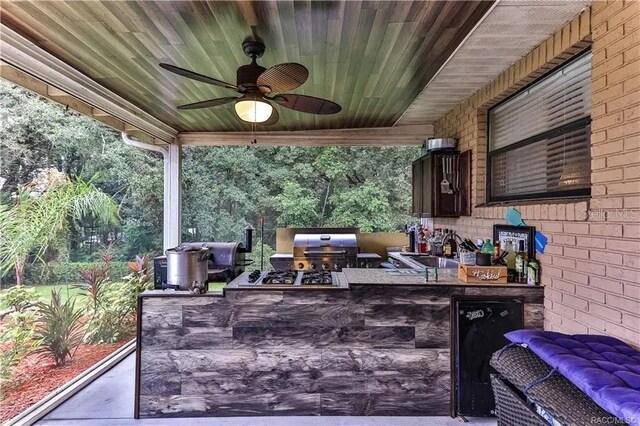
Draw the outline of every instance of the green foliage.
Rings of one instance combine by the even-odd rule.
[[[282,193],[276,196],[274,206],[279,215],[276,220],[278,225],[284,227],[290,226],[305,227],[312,227],[318,225],[319,213],[318,208],[319,204],[319,200],[313,192],[308,189],[304,188],[296,182],[284,182]]]
[[[135,320],[134,315],[136,311],[138,295],[144,291],[151,289],[152,285],[152,270],[149,266],[149,260],[146,256],[141,258],[136,255],[136,261],[128,263],[131,271],[123,283],[109,284],[102,295],[102,301],[87,326],[87,333],[85,339],[88,343],[94,344],[103,343],[112,343],[120,340],[131,333],[135,328]]]
[[[261,238],[254,241],[253,249],[251,253],[246,254],[247,259],[253,259],[254,263],[246,267],[246,271],[259,270],[268,270],[272,269],[269,259],[275,252],[274,248],[267,244],[261,245]],[[261,257],[263,260],[264,265],[261,269]]]
[[[82,341],[83,333],[83,328],[80,320],[82,315],[82,310],[75,309],[75,298],[70,298],[63,302],[59,291],[52,291],[50,303],[46,304],[41,302],[38,306],[40,314],[40,319],[34,335],[35,340],[40,341],[41,345],[37,352],[49,353],[53,357],[57,366],[61,366],[65,364],[67,360],[71,358]]]
[[[257,234],[270,246],[274,246],[276,226],[359,226],[364,231],[399,231],[412,219],[409,215],[411,198],[410,163],[420,155],[418,147],[262,147],[258,136],[258,145],[243,147],[186,147],[183,152],[183,241],[242,241],[247,222],[259,228],[259,216],[266,216],[265,234]],[[7,181],[1,189],[0,200],[10,201],[9,193],[18,191],[18,186],[29,181],[37,170],[53,165],[72,178],[78,177],[93,184],[117,203],[122,224],[111,229],[117,236],[115,260],[131,259],[138,253],[160,254],[162,250],[163,166],[161,155],[125,145],[118,133],[88,118],[76,114],[6,82],[0,82],[0,150],[3,156],[0,173]],[[97,235],[92,230],[93,220],[83,219],[73,223],[63,241],[71,240],[67,252],[61,248],[44,260],[63,263],[65,252],[72,261],[93,261],[93,248],[82,243]]]
[[[393,215],[393,211],[389,203],[389,195],[384,189],[378,188],[373,182],[367,182],[362,185],[337,193],[333,194],[330,199],[333,206],[333,210],[330,218],[328,224],[337,227],[345,227],[354,226],[359,227],[362,232],[387,231],[391,231],[396,230],[397,224]]]
[[[96,314],[101,303],[102,295],[109,282],[109,272],[111,263],[114,255],[112,246],[109,246],[101,257],[101,262],[86,270],[80,271],[79,274],[84,283],[77,286],[85,296],[86,306],[87,311],[94,315]]]
[[[20,313],[37,304],[40,297],[39,296],[34,288],[26,287],[22,285],[17,285],[0,292],[0,305],[7,308],[10,311]]]
[[[2,221],[0,232],[0,274],[6,275],[11,269],[15,270],[17,284],[21,284],[24,277],[24,270],[29,256],[34,255],[41,260],[46,252],[60,240],[60,236],[68,231],[71,224],[89,217],[104,223],[117,223],[117,207],[110,197],[96,188],[92,183],[79,178],[73,181],[63,174],[51,168],[40,172],[29,184],[19,188],[16,200],[8,211],[4,211],[0,217]]]
[[[11,380],[13,377],[13,368],[26,356],[39,348],[40,342],[33,339],[36,323],[36,311],[31,309],[13,311],[5,317],[0,328],[0,344],[3,348],[0,352],[0,380]]]
[[[6,307],[7,311],[3,316],[0,328],[0,345],[3,349],[0,353],[0,380],[12,380],[12,369],[27,355],[38,348],[39,342],[33,339],[36,321],[35,307],[39,301],[39,296],[34,289],[21,286],[15,286],[0,292],[0,304]]]
[[[31,265],[27,268],[25,278],[25,284],[37,286],[42,285],[50,285],[72,283],[77,283],[80,278],[80,273],[89,270],[96,265],[96,262],[54,262],[46,264],[39,263]],[[112,261],[109,270],[108,275],[115,281],[119,281],[129,273],[128,263]]]

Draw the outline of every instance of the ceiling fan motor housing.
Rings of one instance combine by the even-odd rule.
[[[243,91],[249,92],[254,91],[258,92],[258,88],[256,84],[258,77],[267,69],[263,67],[254,63],[246,65],[240,66],[237,70],[237,86]]]

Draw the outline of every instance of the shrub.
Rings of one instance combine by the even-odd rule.
[[[13,377],[13,369],[25,356],[34,351],[39,347],[39,342],[33,339],[36,321],[36,313],[34,309],[26,309],[19,311],[15,311],[7,315],[0,329],[0,345],[2,345],[2,350],[0,353],[0,379],[5,380],[11,380]]]
[[[53,262],[46,265],[38,264],[28,265],[26,269],[25,283],[31,285],[48,285],[72,283],[78,282],[80,272],[88,270],[97,265],[95,262],[88,263],[86,262]],[[114,280],[120,280],[129,273],[128,262],[111,262],[109,270],[109,276]]]
[[[149,267],[149,259],[145,256],[141,258],[136,255],[136,260],[129,263],[130,272],[123,283],[113,283],[108,285],[103,296],[103,301],[96,313],[91,319],[87,326],[85,341],[92,344],[103,343],[112,343],[118,341],[134,330],[135,320],[134,315],[136,310],[138,295],[144,291],[150,289],[152,284],[152,271]]]
[[[22,312],[31,307],[36,305],[39,299],[39,296],[33,288],[26,287],[22,285],[17,285],[5,290],[0,293],[0,303],[4,306],[6,306],[9,312]]]
[[[101,262],[95,265],[88,270],[80,271],[79,274],[84,283],[76,286],[86,295],[87,311],[95,315],[101,303],[104,291],[109,282],[109,271],[113,256],[113,249],[110,245],[105,252],[101,256]]]
[[[75,297],[69,298],[63,303],[61,299],[60,291],[52,290],[50,304],[38,303],[40,314],[39,322],[34,335],[35,339],[39,340],[41,345],[37,352],[47,352],[53,356],[57,366],[62,366],[72,357],[76,349],[82,341],[83,334],[82,325],[80,321],[82,314],[82,310],[75,310]]]
[[[39,343],[33,340],[36,321],[35,307],[40,299],[34,288],[29,288],[22,285],[18,285],[0,292],[0,300],[7,309],[2,315],[3,322],[0,328],[0,345],[2,345],[2,352],[0,352],[0,380],[12,380],[12,369],[27,355],[37,349]]]

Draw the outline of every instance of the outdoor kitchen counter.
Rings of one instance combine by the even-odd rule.
[[[422,277],[397,277],[380,270],[345,269],[340,276],[347,279],[348,289],[225,289],[224,294],[191,295],[183,293],[146,292],[140,296],[135,415],[147,418],[208,416],[333,415],[445,416],[451,413],[451,302],[453,298],[472,296],[486,298],[506,297],[523,299],[525,326],[541,329],[543,325],[543,287],[492,285],[464,285],[442,276],[438,283],[425,284]]]
[[[532,286],[525,284],[514,283],[500,284],[472,283],[465,283],[457,278],[457,269],[438,269],[438,279],[436,282],[433,273],[431,273],[428,283],[425,279],[424,272],[410,269],[363,269],[353,268],[351,269],[343,269],[342,273],[348,285],[391,285],[395,286],[399,285],[440,286],[482,287],[499,288],[510,288],[531,289],[535,292],[543,291],[541,286]],[[408,275],[402,275],[404,271]]]

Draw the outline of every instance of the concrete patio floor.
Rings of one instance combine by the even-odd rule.
[[[133,420],[135,354],[132,354],[70,399],[43,418],[37,425],[73,426],[90,425],[120,426],[131,425],[186,425],[193,426],[204,425],[227,426],[395,426],[448,426],[479,425],[495,426],[497,423],[495,418],[471,418],[467,424],[460,419],[453,419],[446,417],[277,417],[211,418],[153,419]]]

